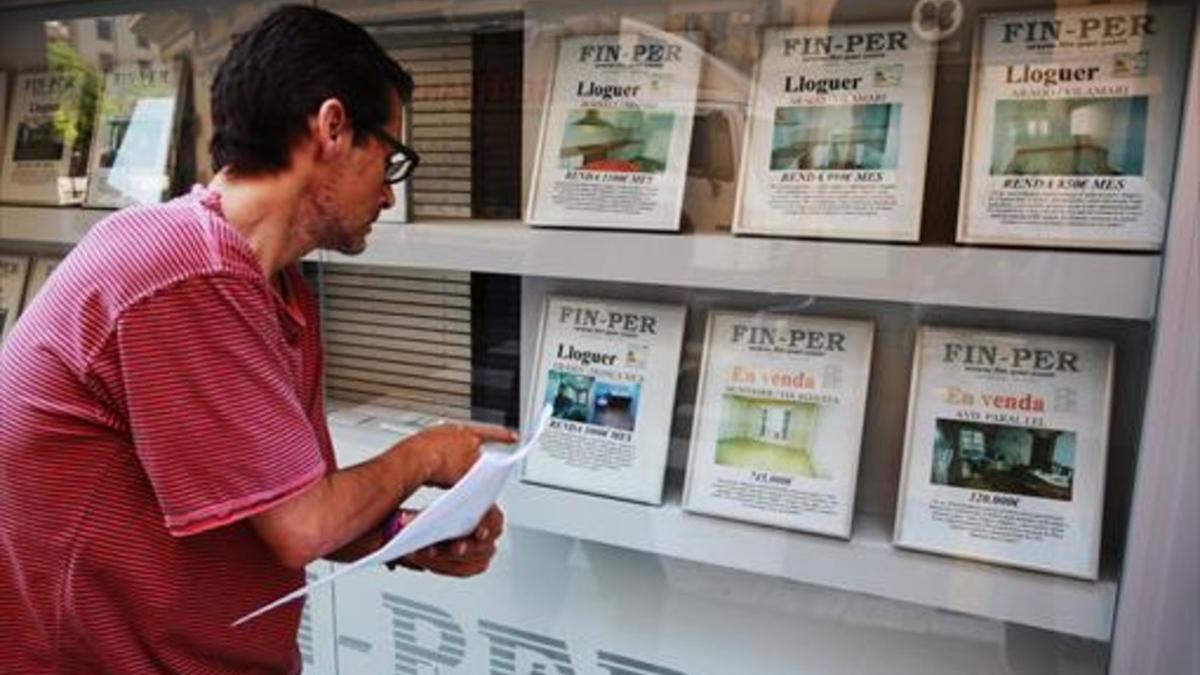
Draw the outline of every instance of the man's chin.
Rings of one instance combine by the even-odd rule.
[[[349,256],[355,256],[364,252],[368,246],[365,238],[359,238],[353,241],[341,242],[334,249],[339,253]]]
[[[324,250],[336,252],[344,255],[353,256],[363,253],[367,247],[367,242],[365,236],[350,238],[343,238],[333,241],[327,241],[319,247]]]

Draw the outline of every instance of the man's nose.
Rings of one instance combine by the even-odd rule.
[[[395,197],[393,187],[391,184],[385,183],[383,187],[383,191],[381,196],[382,208],[386,210],[394,206],[395,202]]]

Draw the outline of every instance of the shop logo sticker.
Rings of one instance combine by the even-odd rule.
[[[481,618],[478,622],[479,634],[486,640],[490,675],[687,675],[680,671],[627,657],[611,651],[599,650],[594,657],[597,670],[580,670],[576,666],[567,643],[563,640]],[[465,672],[468,638],[461,624],[449,613],[435,606],[418,602],[390,593],[383,593],[383,605],[392,613],[395,651],[395,674],[400,675],[450,675]],[[340,646],[366,653],[372,649],[369,643],[343,635],[337,640]]]
[[[938,42],[954,34],[962,24],[964,12],[960,0],[921,0],[914,5],[912,16],[912,27],[915,34],[928,42]]]

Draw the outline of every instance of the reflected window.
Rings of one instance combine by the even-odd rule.
[[[960,438],[960,451],[962,455],[974,457],[984,455],[986,451],[984,435],[980,430],[967,428],[961,431]]]
[[[109,18],[96,19],[96,32],[98,40],[108,41],[112,41],[114,29],[113,24],[113,20]]]

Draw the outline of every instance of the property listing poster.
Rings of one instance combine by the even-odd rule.
[[[908,24],[881,24],[769,29],[764,32],[762,52],[751,99],[751,117],[734,228],[738,233],[916,241],[919,234],[936,59],[935,46],[915,35]]]
[[[843,537],[850,535],[856,481],[875,327],[869,321],[712,311],[708,320],[704,364],[698,391],[684,503],[686,510]]]
[[[895,529],[896,545],[1090,579],[1097,578],[1114,349],[1110,341],[926,327],[919,334],[914,361],[905,457]]]
[[[83,123],[95,110],[83,110],[84,92],[87,78],[83,71],[56,71],[18,74],[14,80],[7,128],[4,134],[3,164],[0,168],[0,200],[12,202],[54,205],[80,203],[84,194],[86,161],[90,124]]]
[[[978,31],[958,235],[962,242],[1157,250],[1162,245],[1168,211],[1192,25],[1186,4],[1108,6],[988,16],[981,20]]]
[[[28,258],[16,256],[0,256],[0,345],[6,339],[9,332],[15,324],[26,282],[29,264]]]
[[[684,307],[601,300],[551,297],[546,300],[535,366],[530,415],[535,415],[547,405],[552,406],[552,418],[538,450],[526,457],[523,480],[660,505],[661,501],[686,311]]]
[[[93,133],[93,145],[89,157],[89,180],[85,203],[90,206],[119,207],[142,203],[158,203],[168,196],[178,127],[181,72],[179,64],[159,64],[148,67],[123,67],[107,73]]]
[[[675,231],[679,228],[702,51],[685,35],[626,31],[616,35],[576,36],[562,39],[542,121],[533,187],[529,198],[527,220],[532,224]]]

